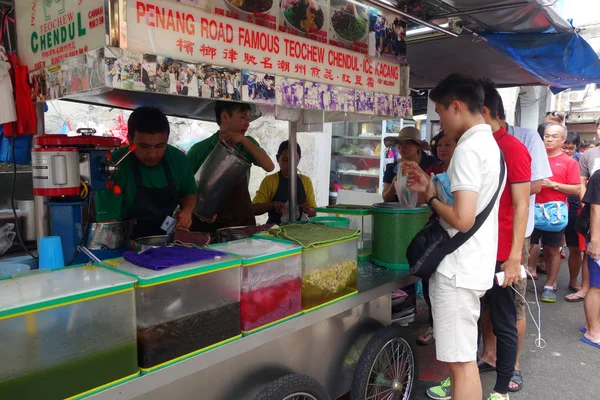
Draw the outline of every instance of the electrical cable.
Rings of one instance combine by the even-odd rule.
[[[512,286],[511,287],[515,292],[518,295],[524,300],[527,306],[529,314],[531,317],[538,332],[538,336],[534,342],[536,346],[541,349],[545,348],[547,344],[545,340],[542,338],[541,331],[541,309],[539,301],[537,294],[537,288],[535,280],[531,274],[525,266],[526,273],[530,276],[533,283],[535,296],[538,309],[538,319],[537,322],[531,310],[530,306],[525,297],[520,293]]]
[[[29,256],[36,260],[37,258],[29,249],[25,244],[23,239],[18,221],[18,217],[15,204],[15,195],[17,175],[16,148],[15,144],[16,140],[17,121],[12,122],[13,127],[11,137],[12,147],[12,152],[13,176],[11,194],[11,205],[15,222],[16,233],[21,247],[27,252]],[[11,67],[10,73],[14,81],[16,82],[16,74],[14,66],[10,57],[7,57]],[[4,12],[2,16],[1,24],[2,30],[9,13]],[[16,105],[16,92],[13,86],[13,98]]]

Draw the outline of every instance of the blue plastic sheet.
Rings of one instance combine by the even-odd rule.
[[[532,74],[539,78],[541,82],[551,87],[553,94],[568,88],[582,86],[592,83],[600,83],[600,58],[583,38],[574,32],[565,32],[563,33],[535,33],[525,34],[497,33],[484,35],[490,45],[503,55],[507,57]]]

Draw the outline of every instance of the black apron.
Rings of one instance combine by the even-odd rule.
[[[225,196],[220,205],[216,210],[217,218],[214,223],[209,223],[202,221],[194,215],[192,218],[192,224],[191,231],[199,232],[214,233],[219,229],[244,226],[255,226],[256,224],[252,203],[248,189],[249,181],[249,173]]]
[[[283,177],[281,173],[278,173],[279,181],[277,189],[275,194],[271,202],[280,202],[285,203],[289,201],[289,178]],[[306,191],[299,175],[297,178],[297,205],[303,205],[307,200]],[[268,212],[268,224],[281,224],[281,214],[277,213],[274,209]],[[299,222],[302,216],[298,213],[298,220]]]
[[[174,181],[173,176],[166,160],[166,156],[163,156],[161,163],[165,173],[167,181],[167,186],[163,188],[149,188],[142,185],[142,180],[140,170],[140,163],[134,155],[132,165],[136,188],[136,195],[132,217],[138,219],[135,226],[133,238],[138,238],[143,236],[162,235],[166,234],[161,228],[162,223],[167,216],[171,216],[173,212],[178,206],[180,201],[179,194]]]

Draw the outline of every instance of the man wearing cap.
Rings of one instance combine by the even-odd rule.
[[[389,137],[385,138],[384,143],[386,147],[397,147],[399,153],[402,161],[415,161],[424,172],[436,162],[434,157],[424,152],[424,150],[429,150],[430,148],[426,141],[421,140],[421,134],[420,130],[414,127],[405,127],[400,132],[398,137]],[[394,183],[396,179],[398,161],[387,165],[384,174],[383,181],[384,183],[382,196],[385,202],[397,202],[398,200]]]

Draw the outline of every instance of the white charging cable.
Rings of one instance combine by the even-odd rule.
[[[535,325],[538,332],[538,336],[535,342],[536,347],[542,349],[546,347],[546,341],[542,338],[541,331],[541,309],[539,301],[537,294],[537,289],[536,285],[535,280],[527,268],[525,266],[525,270],[527,274],[531,279],[533,283],[536,302],[538,309],[538,321],[536,321],[529,304],[524,296],[520,293],[512,286],[511,287],[517,295],[521,296],[527,306],[529,313]]]

